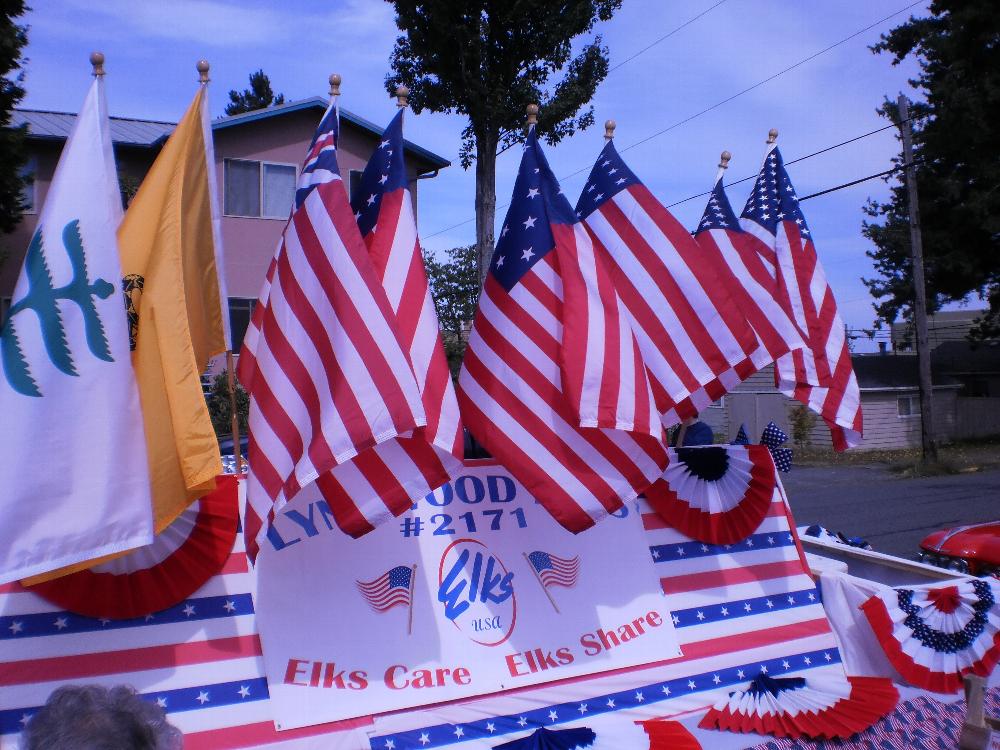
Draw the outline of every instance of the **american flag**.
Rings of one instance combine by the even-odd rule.
[[[736,544],[714,545],[696,541],[670,527],[640,499],[639,506],[650,552],[683,653],[679,658],[527,688],[523,688],[392,716],[376,716],[371,748],[393,747],[397,750],[446,747],[459,749],[488,747],[537,728],[581,724],[596,726],[602,718],[619,715],[622,722],[651,719],[705,708],[739,687],[746,687],[762,670],[772,676],[844,676],[841,658],[815,583],[804,560],[780,483],[776,481],[768,514],[752,534]]]
[[[862,438],[862,418],[859,387],[854,373],[843,324],[796,195],[777,147],[773,147],[767,156],[741,216],[741,226],[773,251],[780,293],[788,302],[794,321],[803,335],[806,347],[780,357],[776,363],[776,378],[780,391],[798,400],[820,415],[830,428],[835,450],[841,451],[859,444]]]
[[[339,467],[318,481],[326,499],[348,504],[360,481],[379,487],[389,506],[395,507],[396,498],[423,497],[445,482],[462,466],[462,428],[451,374],[444,353],[436,312],[430,295],[419,244],[404,155],[401,108],[386,130],[365,169],[352,208],[373,264],[393,310],[401,340],[411,362],[425,410],[427,425],[410,437],[402,437],[376,445],[371,451],[377,459]]]
[[[564,558],[539,550],[528,553],[528,559],[534,569],[537,573],[543,587],[555,586],[572,587],[576,585],[580,568],[580,561],[578,556],[571,558]]]
[[[668,427],[701,410],[769,361],[742,311],[717,271],[723,260],[709,248],[700,248],[684,227],[667,211],[623,161],[609,140],[598,158],[578,201],[577,212],[595,238],[600,257],[608,263],[615,288],[633,324],[661,420]]]
[[[253,560],[274,514],[303,487],[320,478],[320,487],[333,489],[325,496],[338,525],[347,533],[357,537],[409,507],[409,489],[419,490],[439,476],[425,476],[404,450],[395,454],[406,466],[389,468],[372,446],[408,435],[426,421],[419,391],[392,308],[352,216],[336,159],[337,109],[332,101],[320,124],[304,163],[293,209],[267,277],[242,354],[240,377],[250,396],[249,468],[245,530],[248,552]],[[328,475],[335,467],[339,471],[335,484]],[[410,485],[395,479],[406,476]]]
[[[411,602],[411,585],[413,581],[413,567],[400,565],[395,567],[371,581],[356,581],[357,588],[371,607],[378,612],[384,612],[398,605],[409,606]]]
[[[569,530],[577,532],[589,527],[649,486],[666,464],[661,430],[643,364],[627,314],[588,235],[573,213],[546,161],[532,128],[527,138],[511,204],[484,285],[459,380],[459,396],[465,422],[479,441]]]
[[[719,259],[716,270],[749,322],[771,361],[804,346],[803,336],[790,316],[788,306],[779,303],[779,288],[772,250],[741,228],[724,189],[721,169],[701,220],[695,233],[695,239],[701,248]]]
[[[162,705],[169,721],[185,734],[185,750],[219,750],[279,745],[284,750],[296,748],[355,748],[363,745],[370,717],[278,733],[275,729],[252,601],[253,582],[241,537],[238,533],[232,554],[220,572],[186,600],[166,610],[129,620],[94,619],[63,610],[15,583],[0,586],[0,748],[16,748],[18,734],[55,688],[67,684],[132,685],[144,699]]]

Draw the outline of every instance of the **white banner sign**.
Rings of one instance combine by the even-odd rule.
[[[671,658],[681,654],[634,504],[578,536],[565,531],[504,469],[494,465],[479,465],[415,504],[410,512],[356,541],[339,532],[318,490],[309,487],[278,515],[258,563],[257,617],[277,728],[284,729],[467,697]]]

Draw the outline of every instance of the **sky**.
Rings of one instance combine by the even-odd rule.
[[[603,121],[617,121],[615,144],[633,170],[662,202],[669,205],[711,188],[722,149],[733,152],[726,183],[755,174],[765,153],[768,129],[779,129],[778,143],[787,162],[888,125],[875,111],[885,96],[914,95],[907,81],[918,73],[913,60],[893,67],[889,56],[870,53],[869,46],[912,14],[925,16],[927,3],[908,0],[812,0],[795,4],[777,0],[624,0],[623,7],[581,42],[599,33],[610,50],[611,71],[592,100],[597,125],[545,151],[573,204],[603,144]],[[118,116],[177,121],[196,92],[196,60],[210,61],[212,115],[221,115],[230,89],[245,89],[249,73],[262,67],[275,90],[291,100],[326,94],[330,72],[343,75],[341,106],[371,121],[388,123],[396,109],[383,84],[397,31],[391,4],[374,0],[284,0],[279,3],[260,0],[101,0],[38,0],[25,19],[29,25],[24,107],[73,112],[80,106],[90,80],[89,53],[95,49],[105,53],[110,114]],[[889,188],[878,179],[803,202],[803,209],[845,323],[854,330],[873,326],[872,301],[860,278],[875,275],[865,251],[873,247],[861,234],[862,206],[869,197],[884,201]],[[406,118],[406,138],[454,162],[435,179],[421,181],[418,224],[425,245],[435,251],[474,243],[474,169],[463,170],[457,160],[463,116],[426,112]],[[889,169],[899,146],[892,128],[788,166],[798,196],[805,196]],[[502,153],[497,162],[497,223],[501,223],[517,171],[519,148]],[[685,226],[695,228],[708,198],[698,197],[670,208]],[[744,182],[727,191],[739,213],[753,182]],[[854,351],[872,351],[876,343],[861,339]]]

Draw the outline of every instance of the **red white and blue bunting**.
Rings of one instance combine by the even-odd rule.
[[[941,693],[952,693],[962,688],[962,676],[970,673],[988,677],[1000,659],[1000,582],[983,579],[972,579],[948,586],[889,589],[868,599],[861,607],[890,662],[906,681],[914,686]]]
[[[169,608],[185,600],[221,570],[230,555],[238,526],[238,480],[236,475],[219,475],[216,490],[197,500],[184,510],[173,523],[156,536],[152,544],[91,568],[31,586],[30,591],[71,612],[89,617],[116,620],[140,617]]]
[[[732,544],[744,539],[759,527],[771,504],[776,483],[775,467],[769,449],[762,445],[731,445],[670,449],[668,453],[668,464],[662,476],[645,493],[648,502],[664,521],[695,540],[712,544]]]
[[[822,739],[845,738],[867,729],[895,708],[899,695],[889,679],[876,677],[815,677],[807,680],[801,677],[773,678],[762,672],[746,690],[735,691],[712,707],[699,724],[700,728],[725,730],[743,733],[770,734],[778,737]]]

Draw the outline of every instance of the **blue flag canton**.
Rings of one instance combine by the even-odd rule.
[[[577,220],[572,208],[562,192],[539,146],[533,127],[525,143],[523,154],[510,205],[501,230],[491,262],[491,274],[509,292],[533,266],[553,249],[555,243],[550,224],[574,224]]]
[[[784,166],[779,150],[775,147],[768,155],[758,175],[754,188],[743,210],[742,217],[752,220],[765,228],[772,234],[776,234],[778,223],[782,221],[792,221],[798,225],[803,238],[809,238],[810,234],[800,207],[796,193]]]
[[[554,569],[549,553],[541,551],[533,551],[527,557],[535,570],[540,573],[544,570]]]
[[[368,162],[361,178],[360,186],[352,202],[352,207],[362,236],[366,236],[376,228],[383,194],[407,187],[407,178],[404,155],[402,128],[403,109],[400,109],[384,132],[380,142]]]
[[[389,571],[389,579],[388,583],[390,588],[401,588],[409,590],[411,581],[412,569],[411,567],[401,565],[395,567]]]
[[[740,226],[724,189],[721,176],[712,190],[710,198],[695,234],[713,229],[727,229],[732,231],[741,232]]]
[[[602,151],[591,172],[578,200],[576,211],[578,217],[585,218],[613,196],[632,185],[642,183],[624,162],[614,147],[613,142],[609,140]]]
[[[295,209],[300,208],[310,193],[319,185],[339,178],[339,166],[336,155],[339,136],[339,108],[335,103],[331,103],[316,130],[308,150],[299,179],[295,195]]]

